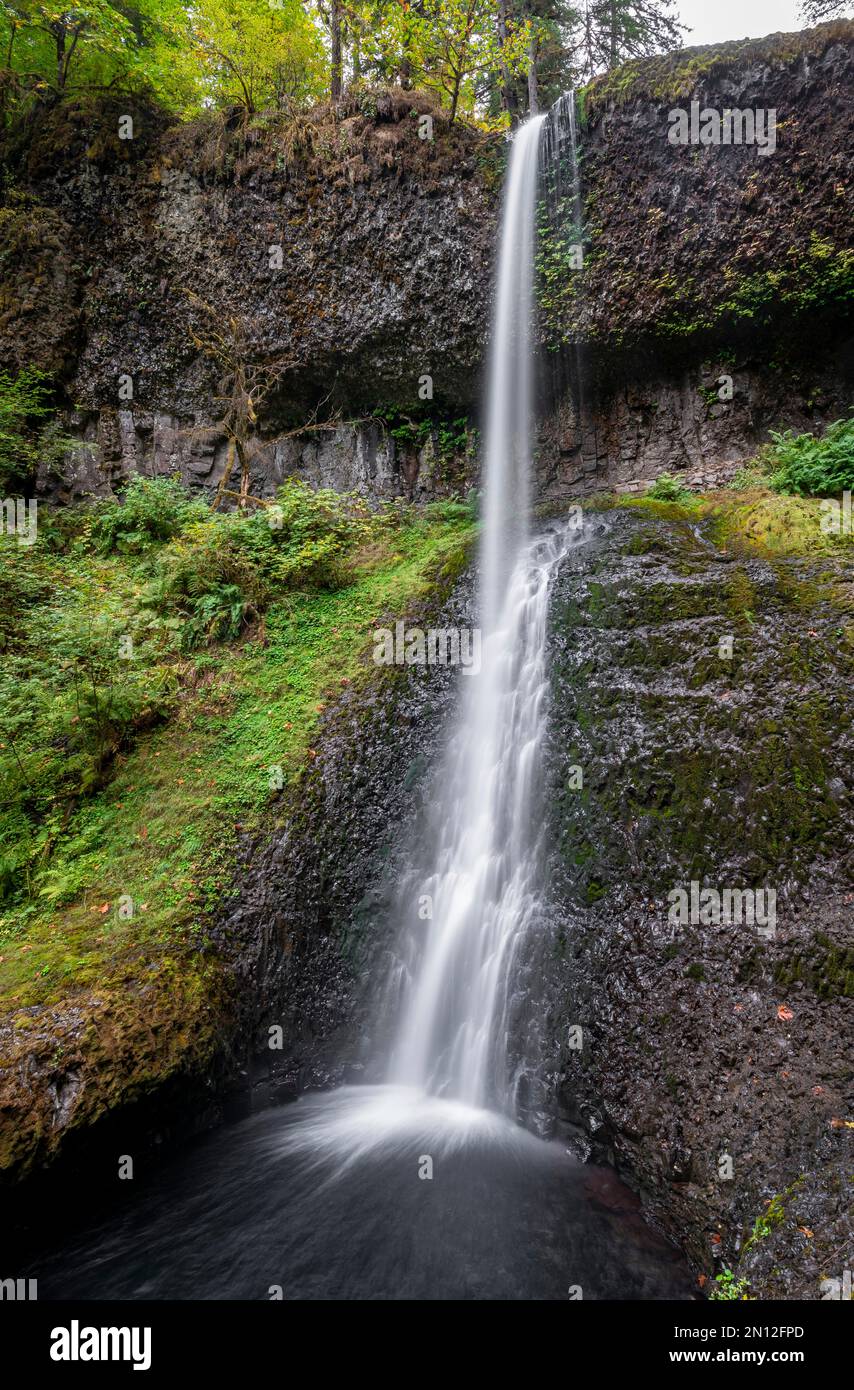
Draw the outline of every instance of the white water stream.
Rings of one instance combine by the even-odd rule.
[[[488,418],[484,467],[485,511],[480,571],[483,656],[481,671],[467,682],[459,725],[448,750],[432,808],[432,830],[426,844],[434,849],[434,868],[421,882],[409,880],[403,896],[408,903],[429,903],[430,919],[413,925],[402,1021],[392,1058],[390,1081],[479,1107],[490,1106],[513,1113],[524,1056],[512,1058],[507,1047],[514,1024],[518,960],[537,915],[540,869],[540,749],[547,681],[545,662],[546,628],[551,577],[574,533],[566,526],[533,541],[529,537],[529,488],[532,418],[532,293],[539,140],[545,117],[536,117],[521,127],[513,146],[503,216],[488,391]]]

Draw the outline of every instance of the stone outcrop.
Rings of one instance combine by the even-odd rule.
[[[464,416],[475,427],[490,318],[492,268],[505,149],[501,140],[449,125],[434,110],[434,140],[420,140],[418,114],[431,112],[424,97],[401,92],[355,98],[289,122],[269,118],[246,129],[226,116],[179,126],[136,102],[134,140],[118,141],[116,103],[48,112],[10,140],[11,187],[1,211],[0,363],[13,369],[29,361],[54,373],[82,448],[66,459],[64,481],[43,476],[38,487],[63,499],[116,488],[133,471],[178,473],[193,486],[217,485],[228,449],[220,422],[229,384],[209,349],[217,332],[250,363],[276,369],[259,411],[251,490],[267,496],[287,472],[377,496],[429,496],[468,487],[476,467],[475,455],[450,461],[439,443],[443,423]],[[714,478],[749,458],[773,428],[820,429],[849,409],[854,373],[850,315],[854,284],[849,153],[854,131],[854,26],[842,21],[806,32],[639,61],[596,81],[578,97],[586,259],[580,272],[564,265],[560,226],[541,243],[540,323],[547,362],[538,465],[543,495],[550,500],[652,478],[663,469]],[[777,112],[774,154],[749,145],[673,146],[667,139],[669,111],[756,107]],[[716,396],[721,375],[732,376],[732,398]],[[432,378],[432,400],[419,395],[425,377]]]

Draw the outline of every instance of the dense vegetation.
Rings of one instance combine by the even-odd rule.
[[[66,5],[33,0],[1,0],[0,7],[0,116],[7,121],[34,101],[51,102],[75,92],[144,88],[177,112],[189,116],[211,108],[237,106],[250,114],[265,108],[298,109],[328,96],[337,101],[346,83],[393,83],[432,90],[454,117],[459,110],[484,119],[512,117],[554,97],[595,72],[629,58],[679,46],[681,29],[672,16],[674,0],[424,0],[411,4],[396,0],[204,0],[191,5],[179,0],[95,0]]]
[[[238,831],[275,803],[310,759],[310,734],[329,696],[360,676],[370,628],[385,611],[402,612],[443,561],[465,547],[474,522],[465,504],[438,504],[419,515],[399,504],[371,513],[360,499],[288,483],[273,504],[254,515],[221,514],[168,480],[136,480],[124,500],[39,517],[39,544],[31,548],[3,536],[0,570],[0,774],[5,790],[0,833],[0,972],[5,992],[54,985],[101,948],[114,949],[123,930],[139,940],[156,931],[179,931],[190,924],[207,895],[223,890],[223,860]],[[137,905],[136,921],[125,927],[117,920],[118,901],[125,896]]]

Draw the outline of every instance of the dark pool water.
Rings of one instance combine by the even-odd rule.
[[[126,1181],[127,1209],[60,1249],[40,1256],[33,1267],[42,1299],[270,1299],[280,1289],[284,1299],[445,1299],[566,1300],[579,1287],[584,1299],[688,1299],[694,1291],[689,1273],[677,1252],[641,1221],[634,1199],[609,1171],[581,1165],[559,1143],[545,1143],[497,1115],[387,1087],[358,1087],[306,1098],[218,1132],[164,1167],[146,1189]]]

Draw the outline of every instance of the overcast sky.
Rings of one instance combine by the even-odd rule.
[[[806,26],[799,16],[798,0],[677,0],[680,22],[688,28],[683,40],[685,46],[750,37],[759,37],[779,31],[789,32]]]

